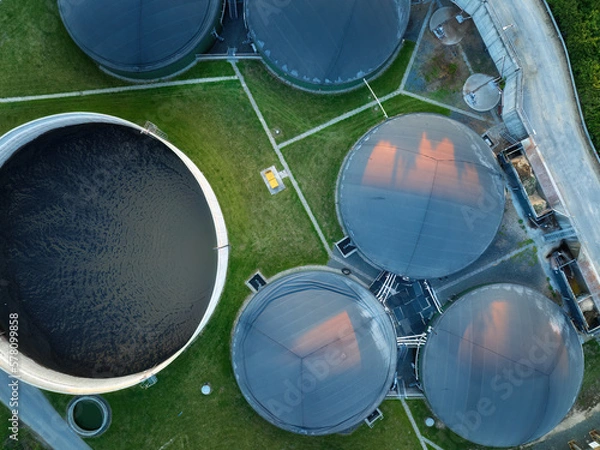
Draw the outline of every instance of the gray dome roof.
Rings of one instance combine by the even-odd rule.
[[[380,268],[415,279],[442,277],[458,271],[476,260],[492,242],[500,225],[504,209],[504,182],[492,151],[477,134],[462,124],[444,116],[424,113],[399,116],[388,120],[364,135],[350,152],[342,168],[338,188],[338,207],[343,227],[366,259]]]
[[[576,399],[582,382],[584,364],[582,348],[577,333],[561,308],[540,294],[522,286],[507,284],[498,284],[480,288],[470,292],[450,306],[433,324],[421,357],[421,376],[423,389],[433,412],[455,432],[466,439],[485,446],[513,447],[535,440],[550,431],[564,418]]]
[[[280,428],[301,434],[320,435],[344,431],[361,422],[380,404],[393,382],[396,360],[396,343],[394,327],[382,307],[368,290],[349,278],[327,271],[312,270],[289,275],[270,283],[252,298],[241,313],[234,331],[232,350],[233,365],[236,379],[245,398],[262,417]]]
[[[293,81],[310,85],[315,89],[357,81],[370,76],[384,65],[399,47],[408,23],[410,8],[410,0],[385,0],[374,2],[370,0],[308,0],[283,2],[279,0],[245,0],[245,13],[250,34],[265,59],[280,72]]]
[[[191,52],[207,36],[213,31],[215,21],[220,17],[223,5],[223,0],[79,0],[75,2],[71,0],[58,0],[59,8],[63,22],[72,38],[86,54],[103,66],[113,70],[129,72],[141,72],[159,69],[174,63]]]

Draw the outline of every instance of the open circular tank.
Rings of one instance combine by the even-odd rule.
[[[268,67],[284,80],[299,88],[313,91],[330,92],[345,90],[361,86],[364,78],[370,79],[386,68],[396,54],[406,30],[410,13],[410,0],[381,0],[376,2],[369,0],[312,0],[292,1],[270,0],[246,0],[244,12],[249,34]]]
[[[430,31],[440,40],[442,44],[450,46],[459,43],[464,37],[467,32],[469,22],[466,20],[459,22],[456,17],[462,17],[461,10],[457,7],[453,5],[452,6],[442,7],[436,10],[432,15],[429,24]]]
[[[442,115],[419,113],[394,117],[375,127],[362,137],[349,153],[342,167],[337,186],[338,213],[343,227],[363,256],[375,266],[412,279],[422,279],[446,276],[467,266],[481,256],[495,237],[503,216],[505,198],[504,181],[493,153],[481,137],[463,124]]]
[[[178,356],[202,330],[216,306],[224,285],[228,257],[226,229],[218,202],[208,182],[192,161],[170,143],[148,133],[137,125],[115,117],[89,113],[73,113],[46,117],[18,127],[0,138],[0,209],[5,212],[0,218],[0,251],[5,257],[0,260],[0,329],[9,330],[9,319],[18,315],[19,378],[41,388],[66,393],[97,393],[120,389],[136,384],[161,370]],[[7,334],[0,339],[0,367],[10,372],[9,343]]]
[[[491,76],[479,73],[474,73],[466,81],[463,87],[463,98],[466,104],[475,111],[482,112],[489,111],[498,105],[502,95],[501,91],[495,79]]]
[[[357,426],[378,407],[391,387],[396,371],[396,338],[394,326],[382,306],[368,289],[352,279],[329,270],[311,269],[288,274],[270,282],[245,304],[235,325],[232,342],[232,358],[235,377],[244,396],[257,413],[272,424],[288,431],[308,435],[322,435],[342,432]]]
[[[110,425],[112,416],[110,407],[104,399],[98,396],[84,396],[74,398],[70,403],[67,409],[67,422],[72,429],[78,434],[84,437],[95,437],[100,435],[106,431]]]
[[[584,363],[582,347],[577,332],[562,309],[541,294],[523,286],[511,284],[495,284],[476,289],[466,294],[448,307],[443,314],[433,321],[420,358],[421,383],[428,402],[434,414],[454,432],[468,440],[484,446],[503,447],[516,447],[539,438],[557,426],[574,404],[582,382]]]

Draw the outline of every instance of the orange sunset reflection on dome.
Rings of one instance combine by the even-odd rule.
[[[478,171],[474,164],[455,160],[455,145],[449,138],[445,137],[438,143],[434,145],[423,131],[417,152],[402,150],[387,140],[380,140],[374,147],[368,160],[361,183],[365,186],[389,190],[405,191],[418,195],[429,196],[435,186],[437,196],[458,202],[474,205],[480,201],[483,191]]]
[[[328,358],[336,363],[331,365],[330,370],[337,372],[342,372],[352,367],[360,366],[361,360],[361,355],[355,330],[348,313],[344,311],[308,330],[297,339],[292,348],[293,352],[301,357],[305,357],[317,352],[327,346]]]

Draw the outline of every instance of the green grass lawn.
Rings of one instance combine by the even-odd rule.
[[[348,93],[331,95],[313,94],[295,89],[281,82],[270,73],[260,61],[243,61],[239,65],[241,71],[267,122],[272,130],[279,129],[280,133],[276,136],[277,142],[283,142],[338,116],[343,113],[364,105],[373,99],[366,86]],[[370,83],[377,96],[380,97],[399,88],[402,78],[415,47],[414,43],[406,41],[393,63],[382,75]]]
[[[146,391],[136,388],[114,394],[105,395],[113,409],[113,423],[106,435],[86,441],[93,449],[159,448],[170,441],[169,449],[272,449],[305,449],[309,450],[338,449],[358,450],[375,448],[416,450],[419,445],[415,434],[399,401],[384,402],[381,408],[385,418],[372,429],[362,426],[350,436],[335,435],[320,437],[305,437],[283,431],[267,423],[254,412],[241,395],[231,376],[224,376],[225,382],[216,384],[211,380],[216,390],[210,397],[204,397],[199,391],[200,382],[213,376],[212,371],[205,372],[201,380],[183,374],[174,374],[169,367],[169,373],[161,377],[159,383]],[[184,364],[198,368],[202,362],[206,362],[202,349],[194,349],[186,354],[188,359]],[[53,402],[66,405],[69,398]],[[134,436],[122,435],[133,431]]]
[[[10,97],[102,88],[126,85],[127,83],[104,74],[91,59],[84,54],[71,39],[61,21],[56,0],[0,0],[0,92],[0,97]],[[203,62],[178,78],[192,78],[233,75],[231,67],[225,62]]]
[[[173,78],[173,80],[181,80],[199,78],[230,76],[235,76],[234,70],[227,61],[201,61],[180,75]]]
[[[336,436],[312,439],[284,432],[268,424],[255,413],[243,398],[235,382],[229,356],[229,341],[234,320],[240,306],[250,292],[243,283],[257,268],[270,277],[285,269],[307,264],[323,264],[327,257],[294,191],[290,188],[275,196],[269,195],[259,174],[260,169],[278,162],[238,82],[233,81],[219,84],[170,88],[151,91],[6,105],[0,106],[0,134],[31,119],[51,114],[70,111],[93,111],[111,114],[139,123],[150,119],[169,135],[169,139],[187,153],[205,174],[215,191],[223,209],[231,243],[231,256],[226,287],[214,316],[203,333],[190,349],[158,375],[159,383],[146,391],[137,387],[105,395],[113,410],[113,422],[108,432],[101,437],[89,440],[91,447],[99,449],[159,448],[171,440],[170,449],[209,448],[361,448],[416,448],[415,435],[398,403],[387,403],[382,407],[387,418],[373,430],[362,427],[350,437]],[[48,395],[62,415],[70,397],[56,394]],[[198,391],[205,380],[212,384],[215,392],[207,398]]]

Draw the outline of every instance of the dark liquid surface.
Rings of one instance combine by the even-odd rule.
[[[160,141],[123,126],[103,124],[87,124],[54,130],[39,137],[16,152],[0,169],[0,327],[6,330],[10,313],[19,312],[19,350],[46,367],[77,376],[100,378],[122,376],[150,368],[162,362],[184,345],[196,329],[206,310],[214,287],[217,262],[215,229],[210,210],[200,186],[181,160]]]
[[[100,407],[95,402],[87,401],[81,401],[74,406],[73,417],[76,424],[81,428],[87,431],[94,431],[99,429],[102,425],[102,413]]]

